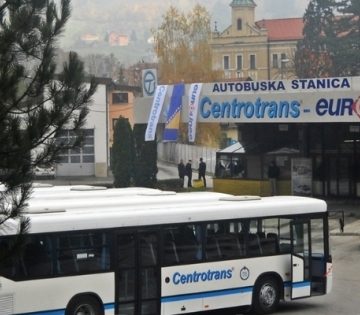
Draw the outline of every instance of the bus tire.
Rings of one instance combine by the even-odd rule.
[[[278,282],[274,277],[266,276],[261,278],[256,282],[253,295],[252,307],[256,314],[269,314],[273,312],[277,309],[279,303],[280,297],[280,290]]]
[[[98,299],[93,296],[89,295],[80,295],[82,296],[77,296],[72,299],[67,306],[66,310],[65,315],[99,315],[103,315],[104,313],[102,306]]]

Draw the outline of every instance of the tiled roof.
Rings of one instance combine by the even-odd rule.
[[[297,40],[302,39],[303,37],[303,33],[304,23],[302,18],[287,18],[285,19],[277,19],[265,20],[257,21],[256,24],[259,28],[263,28],[267,29],[268,33],[268,37],[269,41]]]

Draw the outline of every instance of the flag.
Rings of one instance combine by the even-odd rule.
[[[155,95],[153,101],[152,106],[149,117],[147,127],[145,134],[145,141],[151,141],[155,140],[156,129],[163,105],[164,101],[167,91],[168,86],[166,85],[160,85],[156,87]]]
[[[196,133],[196,129],[198,110],[199,100],[201,92],[202,87],[202,83],[193,83],[195,84],[191,84],[189,92],[189,102],[188,100],[189,107],[188,114],[189,112],[188,123],[188,138],[189,142],[194,142],[195,140]]]
[[[184,84],[178,84],[174,86],[167,115],[163,139],[165,141],[176,141],[178,137],[179,128],[180,122],[180,117],[182,105],[182,98],[184,94],[184,88],[185,90]]]

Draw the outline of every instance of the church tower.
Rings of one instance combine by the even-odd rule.
[[[233,0],[230,5],[232,9],[232,30],[231,32],[233,36],[245,36],[252,32],[249,30],[254,27],[255,23],[255,9],[256,5],[253,0]]]

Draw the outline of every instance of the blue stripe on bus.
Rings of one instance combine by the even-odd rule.
[[[306,287],[311,285],[311,282],[307,281],[302,281],[300,282],[296,282],[294,283],[290,282],[286,282],[284,283],[284,287],[290,287],[295,288]]]
[[[26,313],[23,313],[19,314],[18,312],[18,315],[26,315],[24,314],[29,315],[64,315],[65,313],[65,309],[60,309],[62,310],[52,310],[42,311]]]
[[[109,304],[104,304],[104,310],[108,310],[115,309],[115,304],[113,303],[107,303]]]
[[[295,288],[306,287],[310,286],[311,283],[308,281],[302,281],[304,282],[300,282],[292,283],[292,287]]]
[[[17,314],[18,315],[64,315],[65,313],[65,309],[61,309],[57,310],[51,310],[34,312]],[[113,303],[109,303],[103,305],[105,311],[107,310],[111,310],[115,309],[115,304]]]
[[[180,295],[174,296],[162,297],[161,300],[162,303],[166,303],[178,301],[182,301],[196,299],[214,297],[223,296],[227,295],[242,294],[252,292],[253,288],[252,286],[248,287],[244,287],[231,289],[205,292],[189,294]]]

